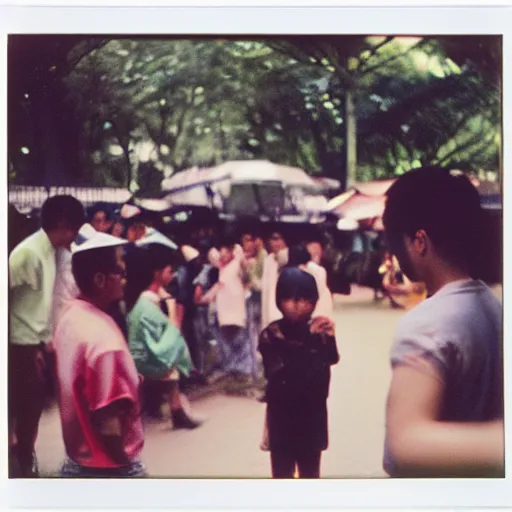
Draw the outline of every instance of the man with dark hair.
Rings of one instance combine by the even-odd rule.
[[[43,410],[50,377],[47,365],[48,349],[47,345],[51,339],[51,318],[52,300],[56,274],[56,249],[70,246],[84,220],[84,210],[80,202],[71,196],[55,196],[48,199],[43,205],[41,215],[42,228],[16,246],[9,257],[9,288],[10,292],[9,331],[9,412],[12,442],[16,436],[14,452],[17,457],[22,478],[37,476],[37,466],[34,451],[40,417]]]
[[[60,319],[54,338],[59,386],[60,413],[64,442],[68,458],[61,469],[63,477],[137,477],[145,475],[145,468],[137,459],[144,442],[138,393],[140,380],[126,341],[116,322],[108,313],[113,305],[119,302],[123,297],[125,267],[122,255],[122,246],[125,241],[104,233],[97,232],[89,226],[83,228],[73,248],[72,267],[74,278],[80,290],[80,296],[68,304]]]
[[[393,371],[387,406],[387,426],[384,467],[391,476],[406,477],[486,476],[502,474],[504,462],[503,422],[502,309],[499,302],[483,282],[473,279],[471,270],[477,247],[482,215],[478,192],[465,176],[456,176],[441,168],[423,168],[403,175],[389,190],[383,219],[390,250],[396,255],[403,271],[410,280],[424,282],[430,297],[408,313],[400,322],[391,356]]]

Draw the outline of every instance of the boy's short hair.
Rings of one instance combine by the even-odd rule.
[[[63,223],[70,228],[78,231],[85,221],[85,214],[83,204],[71,195],[57,195],[49,198],[44,202],[41,212],[41,226],[44,231],[51,231],[56,229]]]
[[[383,217],[387,241],[392,250],[403,243],[404,234],[412,238],[418,230],[425,230],[440,256],[455,265],[470,265],[476,249],[482,224],[482,211],[478,192],[466,176],[452,174],[449,170],[439,167],[425,167],[407,173],[396,181],[388,191],[385,210]]]
[[[94,293],[93,277],[97,273],[109,274],[117,269],[117,253],[118,247],[101,247],[101,248],[77,252],[72,257],[72,272],[77,285],[81,292],[85,294],[90,294]]]

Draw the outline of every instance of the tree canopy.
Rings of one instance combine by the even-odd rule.
[[[501,124],[501,38],[488,36],[419,37],[301,36],[262,39],[146,38],[18,35],[9,37],[8,121],[9,125],[9,180],[15,183],[41,185],[80,184],[98,186],[124,186],[150,195],[156,193],[164,176],[194,165],[211,165],[234,159],[262,158],[303,168],[311,174],[320,173],[344,181],[347,175],[347,142],[351,136],[346,127],[353,121],[352,135],[357,141],[357,179],[366,180],[397,175],[419,165],[438,164],[469,170],[499,171]],[[354,106],[354,112],[346,111],[348,94]]]

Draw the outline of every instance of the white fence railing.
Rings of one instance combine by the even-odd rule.
[[[120,188],[103,188],[81,187],[50,187],[48,191],[45,187],[25,186],[9,186],[8,193],[9,203],[14,205],[20,212],[27,213],[34,209],[39,209],[47,198],[55,195],[68,194],[73,196],[80,200],[85,207],[90,206],[98,202],[103,202],[111,204],[124,204],[132,195],[128,190]]]

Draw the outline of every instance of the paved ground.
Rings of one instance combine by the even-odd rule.
[[[384,407],[390,375],[388,355],[395,326],[403,312],[391,310],[383,303],[376,305],[372,300],[372,292],[356,289],[351,297],[336,297],[336,328],[341,361],[333,370],[329,407],[331,448],[325,453],[323,461],[323,476],[332,478],[351,477],[385,477],[381,467],[382,452],[384,433]],[[259,450],[263,423],[264,405],[254,399],[217,395],[201,399],[193,404],[195,411],[209,420],[196,431],[171,431],[167,423],[149,421],[146,426],[146,442],[142,457],[151,475],[157,477],[248,477],[265,478],[270,476],[268,454]],[[40,469],[45,475],[55,475],[64,456],[58,410],[51,410],[42,417],[37,447]]]

